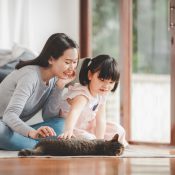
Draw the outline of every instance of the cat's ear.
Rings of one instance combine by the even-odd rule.
[[[116,135],[112,138],[113,139],[111,140],[116,142],[117,141],[118,142],[119,135],[118,134],[114,134]]]

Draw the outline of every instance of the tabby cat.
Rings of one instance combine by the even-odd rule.
[[[57,156],[74,156],[93,155],[101,155],[111,156],[120,155],[122,154],[124,150],[124,146],[120,143],[118,141],[118,134],[116,134],[113,138],[112,140],[107,141],[98,139],[92,140],[74,138],[68,139],[58,139],[57,137],[53,137],[42,139],[37,143],[33,150],[29,150],[25,149],[19,151],[18,156],[42,156],[46,155]]]

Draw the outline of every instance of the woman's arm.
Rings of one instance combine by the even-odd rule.
[[[55,85],[52,90],[46,102],[43,107],[42,112],[42,116],[44,121],[51,117],[58,116],[59,111],[60,109],[60,105],[62,98],[63,89],[58,88],[56,85]]]
[[[33,129],[25,123],[25,122],[20,119],[20,116],[25,106],[27,101],[31,95],[33,91],[34,86],[36,86],[33,83],[33,78],[36,78],[31,76],[26,73],[18,80],[12,96],[11,96],[6,109],[5,110],[2,118],[3,122],[7,124],[12,130],[25,136],[28,136],[29,131]],[[13,77],[7,80],[9,81],[13,81],[12,79]],[[2,92],[3,94],[3,91]]]
[[[43,110],[42,108],[42,112],[43,120],[45,120],[51,117],[58,116],[60,109],[60,104],[62,100],[62,95],[64,90],[67,90],[63,88],[66,86],[64,85],[66,85],[75,79],[75,75],[67,79],[65,79],[55,78],[54,81],[56,81],[55,85],[52,90],[50,95],[49,95],[48,99],[44,105]]]
[[[68,101],[70,104],[71,105],[70,110],[67,117],[66,117],[64,133],[61,136],[61,137],[66,138],[71,138],[72,135],[73,137],[73,130],[82,111],[87,103],[87,101],[88,101],[86,97],[82,95],[78,96],[74,98],[73,99]]]
[[[10,100],[6,109],[3,116],[3,122],[4,122],[14,131],[25,136],[30,137],[35,139],[36,138],[40,135],[43,137],[55,135],[55,133],[53,129],[47,126],[43,126],[36,130],[31,127],[21,120],[20,116],[25,106],[27,101],[31,96],[33,92],[34,90],[35,92],[35,83],[37,82],[36,77],[31,75],[25,74],[17,81],[17,84],[14,90],[13,94],[10,98]],[[8,80],[11,81],[11,79]]]
[[[104,136],[106,128],[106,117],[105,104],[102,105],[101,104],[96,115],[96,138],[99,139],[104,139]]]

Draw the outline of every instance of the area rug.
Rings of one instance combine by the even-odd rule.
[[[120,156],[54,156],[55,159],[55,157],[61,158],[70,157],[111,157],[128,158],[175,158],[175,147],[163,147],[159,148],[157,147],[143,146],[129,145],[125,150],[123,154]],[[0,150],[0,158],[14,158],[18,157],[18,151],[6,151]],[[53,157],[53,156],[31,156],[34,157]]]
[[[18,152],[16,151],[8,151],[0,150],[0,158],[5,158],[18,157]]]

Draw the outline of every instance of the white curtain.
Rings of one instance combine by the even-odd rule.
[[[29,22],[28,10],[29,12],[28,0],[0,0],[0,45],[0,49],[11,49],[15,42],[16,43],[26,46],[27,46],[29,41],[29,37],[28,33],[29,27],[28,20]]]
[[[29,49],[38,53],[40,52],[46,40],[51,34],[59,32],[65,32],[77,41],[78,41],[79,37],[79,0],[19,0],[0,0],[0,49],[9,49],[11,50],[15,43],[21,46]]]

